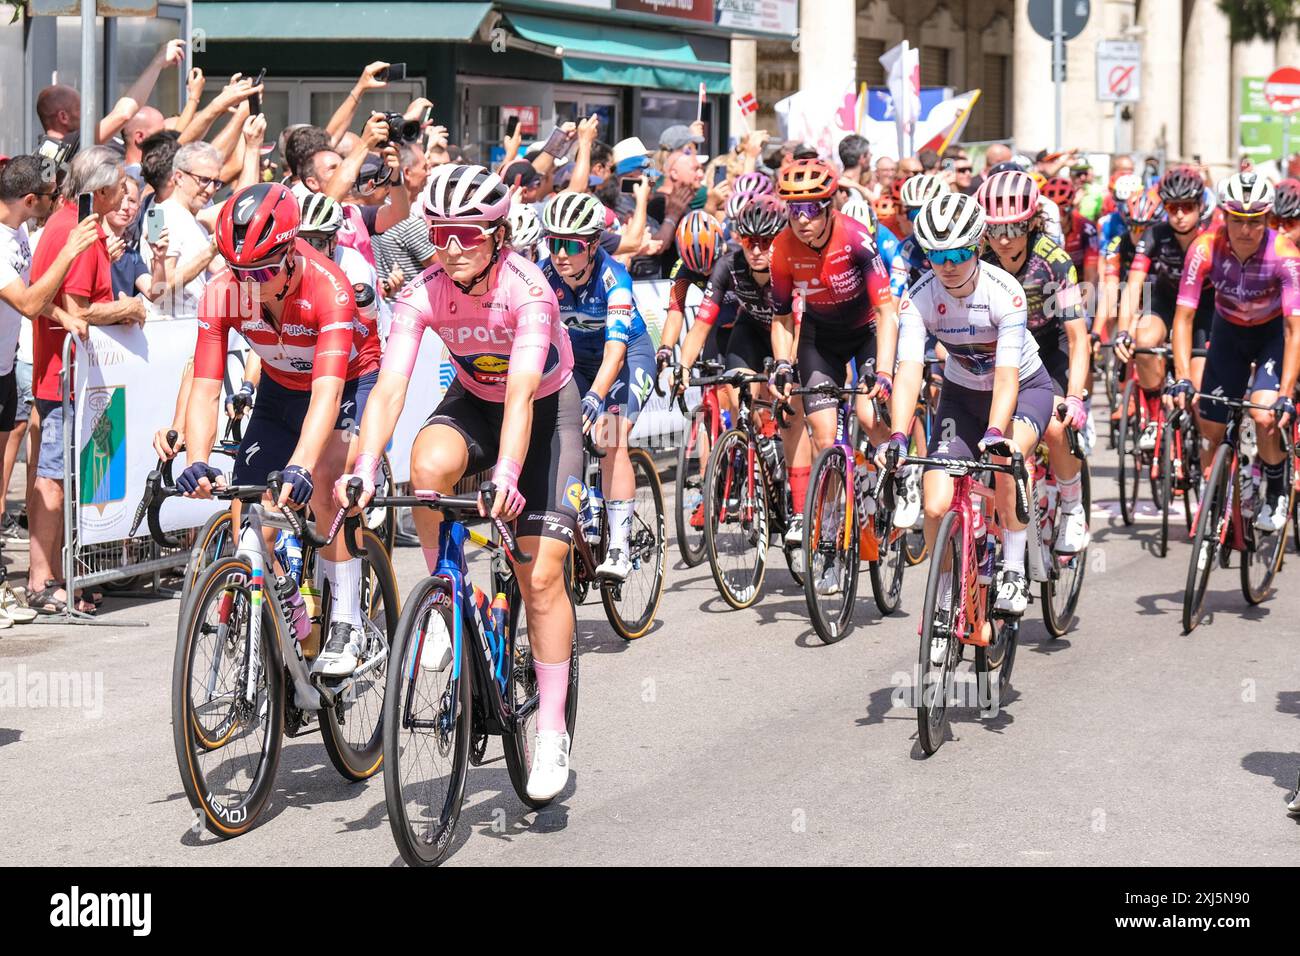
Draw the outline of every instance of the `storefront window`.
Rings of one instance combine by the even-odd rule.
[[[28,107],[24,71],[23,22],[7,23],[8,13],[0,15],[0,154],[11,155],[25,152],[31,147],[23,143],[24,133],[23,126],[25,113]]]
[[[117,37],[114,47],[116,59],[116,85],[107,98],[109,107],[130,88],[165,42],[181,35],[182,25],[180,19],[137,17],[116,17]],[[58,82],[81,89],[80,45],[81,39],[81,20],[74,17],[58,17],[57,22],[57,41],[56,64]],[[149,102],[167,116],[178,114],[181,107],[181,78],[176,68],[167,68],[162,72]],[[96,32],[99,55],[103,56],[103,18],[96,20]]]
[[[696,120],[697,98],[692,95],[681,95],[657,92],[643,92],[641,96],[640,121],[637,132],[645,144],[652,149],[657,145],[661,134],[670,127],[676,125],[688,125]],[[701,117],[705,123],[707,139],[699,151],[710,154],[716,151],[711,144],[717,142],[713,119],[713,101],[706,99]]]

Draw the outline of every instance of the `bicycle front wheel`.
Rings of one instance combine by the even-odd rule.
[[[848,470],[851,466],[844,447],[833,445],[820,453],[810,473],[804,530],[805,575],[804,592],[815,632],[824,643],[834,643],[846,636],[851,628],[860,565],[859,548],[860,533]]]
[[[629,543],[629,555],[632,567],[626,580],[620,583],[602,582],[601,596],[608,620],[616,632],[626,640],[634,640],[646,634],[653,625],[662,594],[667,548],[663,494],[656,467],[649,453],[644,448],[630,448],[629,453],[636,481],[636,489]]]
[[[1184,633],[1190,633],[1200,621],[1210,573],[1219,559],[1222,525],[1227,520],[1226,509],[1228,492],[1230,451],[1227,445],[1220,445],[1216,452],[1209,478],[1203,488],[1200,510],[1196,519],[1196,526],[1185,588],[1182,615]]]
[[[678,449],[676,471],[675,518],[678,550],[686,567],[698,566],[705,558],[704,501],[703,493],[704,467],[709,453],[708,444],[709,416],[707,406],[701,405],[690,418]]]
[[[391,645],[383,710],[383,752],[386,807],[391,829],[402,858],[411,866],[434,866],[446,855],[461,809],[469,761],[473,653],[465,653],[463,648],[441,669],[425,668],[421,659],[425,643],[454,642],[453,602],[457,599],[446,579],[430,576],[419,583],[408,598]]]
[[[901,601],[904,573],[909,563],[906,554],[906,543],[909,531],[891,529],[886,540],[880,544],[879,559],[869,563],[869,574],[874,600],[882,615],[891,615],[898,611]]]
[[[945,740],[948,723],[948,708],[955,672],[961,657],[961,644],[956,630],[957,610],[962,605],[961,558],[961,528],[956,511],[950,511],[943,517],[935,538],[925,593],[919,644],[918,683],[914,690],[917,704],[918,738],[921,748],[927,756],[936,752]]]
[[[765,573],[769,533],[766,486],[760,457],[750,445],[747,434],[739,428],[722,433],[710,455],[705,480],[705,535],[706,551],[713,577],[721,595],[732,608],[741,609],[751,606],[759,597]]]
[[[1159,453],[1159,475],[1155,486],[1156,504],[1161,513],[1161,526],[1156,551],[1158,557],[1166,557],[1168,550],[1170,515],[1173,502],[1173,450],[1175,438],[1175,430],[1166,422],[1161,430]]]
[[[282,747],[285,706],[284,666],[279,652],[277,617],[272,600],[253,601],[252,572],[247,562],[237,557],[220,558],[197,580],[178,627],[172,686],[173,743],[183,786],[190,803],[209,831],[223,838],[239,836],[253,826],[271,794]],[[261,608],[260,634],[255,643],[252,636],[255,607]]]
[[[232,528],[232,512],[227,509],[215,513],[209,517],[196,536],[184,574],[182,586],[181,606],[183,609],[195,583],[219,558],[235,553],[235,543]]]
[[[1142,429],[1136,380],[1130,380],[1125,386],[1122,394],[1120,418],[1118,424],[1116,443],[1118,458],[1118,477],[1122,521],[1131,527],[1135,520],[1136,505],[1141,485],[1141,453],[1139,445]]]

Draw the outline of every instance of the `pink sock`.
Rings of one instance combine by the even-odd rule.
[[[429,573],[433,574],[436,570],[439,558],[439,550],[436,546],[432,548],[421,547]]]
[[[553,731],[560,733],[568,732],[565,715],[570,665],[570,659],[562,662],[549,664],[534,660],[533,664],[537,678],[539,694],[538,722],[537,727],[539,732]]]

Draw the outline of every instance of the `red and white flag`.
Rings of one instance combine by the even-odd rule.
[[[698,89],[697,110],[697,121],[701,120],[704,105],[707,93],[705,83],[701,82]]]
[[[973,108],[981,97],[981,90],[975,89],[944,100],[934,106],[926,118],[917,124],[915,131],[916,153],[928,148],[942,155],[950,144],[961,139]]]
[[[755,114],[758,110],[758,103],[753,93],[752,92],[741,95],[738,99],[737,104],[739,111],[743,116],[747,116]]]

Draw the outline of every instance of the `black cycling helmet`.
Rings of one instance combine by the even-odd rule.
[[[756,196],[743,206],[733,223],[733,229],[737,235],[748,237],[773,237],[784,228],[788,221],[788,211],[784,202],[773,195]]]
[[[1158,189],[1160,198],[1163,203],[1200,201],[1204,201],[1205,182],[1199,170],[1189,165],[1177,165],[1168,169],[1160,181]]]
[[[1300,180],[1289,178],[1281,181],[1276,185],[1274,204],[1272,211],[1275,216],[1280,219],[1300,219]]]

